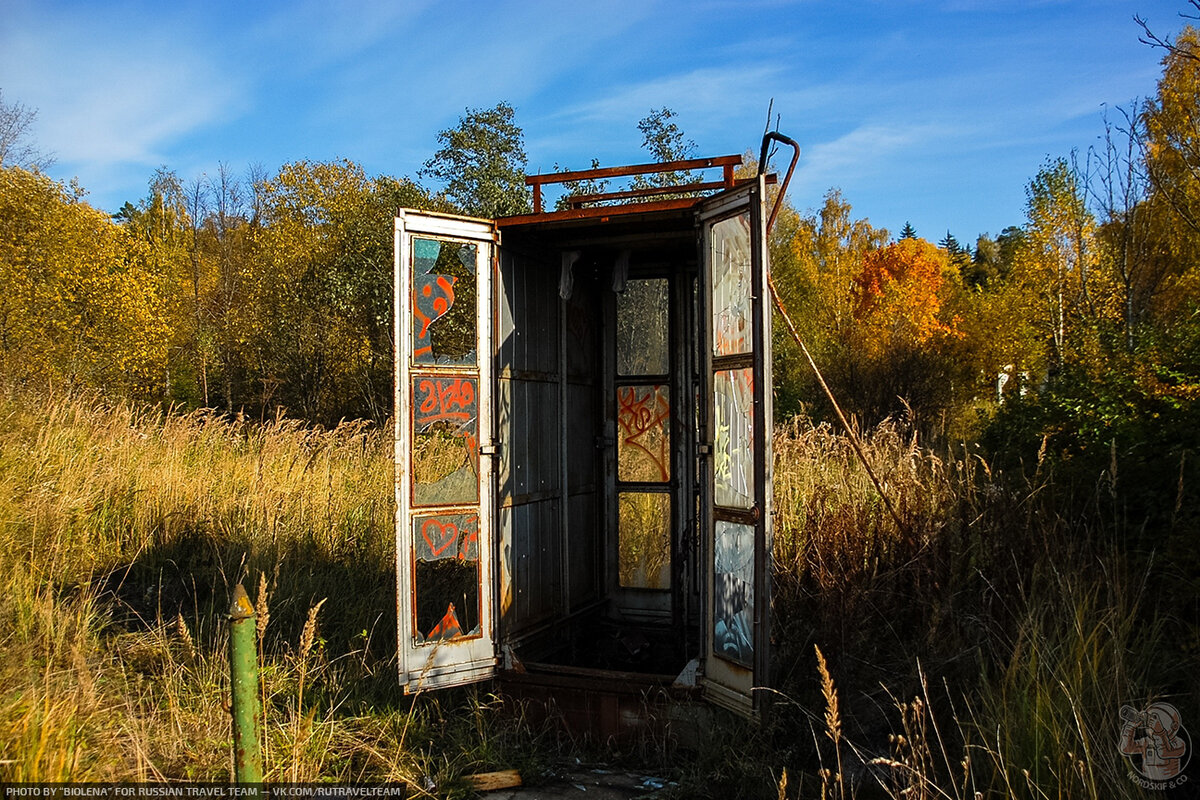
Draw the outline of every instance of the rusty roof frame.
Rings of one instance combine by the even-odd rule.
[[[734,177],[734,168],[744,163],[741,154],[712,157],[531,175],[526,177],[525,184],[533,187],[533,213],[497,219],[498,224],[505,226],[547,221],[582,219],[690,208],[705,198],[702,192],[731,189],[754,179]],[[548,212],[543,210],[542,186],[575,181],[709,169],[722,168],[722,178],[718,181],[702,181],[685,184],[595,193],[568,195],[566,209]],[[584,205],[656,197],[663,198],[605,205]],[[776,183],[774,174],[767,176],[767,183]]]
[[[679,194],[724,190],[737,186],[739,181],[733,178],[733,168],[742,166],[742,156],[715,156],[707,158],[688,158],[682,161],[669,161],[650,164],[633,164],[627,167],[606,167],[572,170],[568,172],[526,176],[526,186],[533,186],[533,214],[505,218],[505,223],[533,222],[535,218],[545,222],[551,219],[575,219],[631,213],[677,209],[694,205],[701,196],[679,198]],[[568,198],[568,207],[561,211],[542,211],[541,186],[564,183],[570,181],[591,180],[639,175],[683,172],[694,169],[714,169],[720,167],[721,181],[700,181],[674,186],[656,186],[613,192],[574,194]],[[585,203],[604,203],[608,201],[659,197],[677,196],[663,199],[613,205],[595,205],[584,208]]]

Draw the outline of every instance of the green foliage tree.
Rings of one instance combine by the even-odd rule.
[[[468,215],[489,218],[527,213],[531,208],[531,192],[524,182],[527,162],[522,130],[515,122],[515,109],[507,103],[501,102],[489,109],[468,109],[456,128],[443,130],[438,135],[439,149],[425,164],[419,175],[437,180],[444,188],[445,196],[458,208]]]
[[[568,198],[572,195],[598,194],[607,191],[608,180],[586,179],[585,180],[565,181],[562,185],[564,193],[556,202],[556,210],[562,210],[568,208]],[[592,158],[590,169],[594,170],[600,168],[600,163],[598,159]],[[568,171],[555,163],[555,172]]]
[[[664,163],[689,159],[694,157],[696,145],[684,133],[675,121],[677,113],[665,106],[657,110],[653,109],[636,124],[643,137],[642,146],[651,156],[654,163]],[[693,182],[697,179],[691,171],[672,171],[643,176],[636,176],[630,185],[634,189],[675,186]]]

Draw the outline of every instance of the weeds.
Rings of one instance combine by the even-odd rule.
[[[454,770],[475,771],[470,748],[449,766],[431,746],[413,747],[411,701],[401,695],[396,681],[391,438],[388,431],[354,423],[323,431],[282,419],[255,428],[205,412],[177,416],[105,401],[99,396],[0,395],[0,649],[0,780],[230,780],[226,615],[230,589],[239,579],[254,586],[265,726],[264,747],[268,780],[383,780],[408,784],[420,797],[431,773],[452,785]]]
[[[230,779],[225,614],[229,589],[240,580],[255,588],[267,779],[400,782],[416,796],[466,794],[463,773],[516,766],[528,774],[544,768],[550,737],[528,723],[501,722],[499,699],[473,688],[402,697],[396,678],[391,440],[389,434],[357,423],[319,431],[280,419],[255,428],[203,412],[182,416],[106,403],[99,397],[0,395],[0,780]],[[774,687],[796,703],[777,707],[759,729],[734,723],[690,757],[671,756],[687,796],[761,794],[926,798],[1139,796],[1113,736],[1119,707],[1166,697],[1190,720],[1200,718],[1194,675],[1200,673],[1196,578],[1184,567],[1126,551],[1110,533],[1136,523],[1110,524],[1097,503],[1086,519],[1061,516],[1049,457],[1023,482],[1007,480],[973,449],[931,453],[899,422],[860,435],[862,450],[897,513],[894,519],[843,437],[798,420],[775,434]],[[1107,505],[1121,507],[1116,471],[1108,464]]]
[[[895,798],[1053,797],[1086,798],[1143,796],[1128,776],[1130,765],[1115,747],[1116,715],[1125,699],[1168,695],[1199,712],[1194,677],[1200,665],[1179,637],[1195,624],[1184,609],[1196,604],[1195,580],[1120,546],[1119,533],[1127,520],[1061,517],[1053,477],[1041,461],[1029,481],[1007,482],[967,449],[940,457],[921,448],[894,420],[862,438],[864,450],[897,507],[903,526],[881,512],[874,491],[844,443],[827,429],[798,423],[776,434],[775,640],[778,650],[776,684],[808,709],[824,705],[824,737],[834,744],[830,760],[815,739],[815,760],[788,762],[793,775],[806,768],[817,773],[821,796],[848,797],[873,787]],[[836,672],[818,648],[816,673],[803,669],[798,649],[814,640],[836,643]],[[922,661],[940,675],[945,692],[929,693]],[[833,680],[856,693],[839,698]]]

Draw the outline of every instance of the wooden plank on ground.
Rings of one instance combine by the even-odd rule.
[[[513,769],[474,774],[467,777],[468,783],[475,789],[482,792],[522,786],[522,780],[518,771]]]

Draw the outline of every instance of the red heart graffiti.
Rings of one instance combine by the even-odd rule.
[[[421,535],[429,546],[431,553],[435,558],[440,556],[450,548],[458,539],[459,529],[454,523],[449,522],[443,523],[435,518],[429,518],[424,521],[421,528]]]

